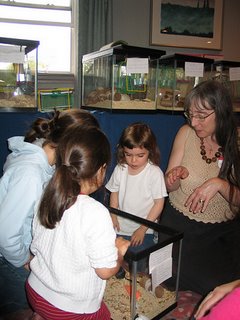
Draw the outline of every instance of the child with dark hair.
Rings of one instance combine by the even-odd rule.
[[[8,141],[9,148],[11,152],[8,157],[4,165],[4,173],[0,181],[0,315],[18,312],[29,314],[33,312],[30,309],[26,298],[25,287],[25,282],[29,273],[29,269],[28,264],[31,258],[29,248],[32,238],[31,231],[31,227],[35,203],[41,196],[44,187],[51,177],[54,171],[55,157],[55,151],[58,144],[61,139],[65,134],[66,129],[73,124],[83,127],[92,126],[99,126],[95,117],[89,112],[79,109],[70,110],[61,112],[57,111],[49,118],[37,118],[32,124],[30,129],[25,136],[19,136],[11,137]],[[19,319],[19,317],[15,313],[15,317]]]
[[[158,219],[162,211],[164,204],[164,199],[167,195],[164,179],[164,175],[159,166],[160,154],[155,135],[149,126],[143,123],[133,123],[123,130],[117,148],[117,165],[114,170],[110,179],[105,187],[111,192],[110,197],[110,206],[154,222]],[[113,225],[119,235],[123,236],[131,241],[131,246],[142,248],[150,243],[153,243],[153,230],[145,226],[112,214]]]
[[[33,240],[31,246],[31,250],[34,256],[30,263],[31,271],[26,287],[29,300],[33,308],[39,316],[46,320],[73,319],[90,320],[110,320],[110,313],[102,300],[105,288],[106,280],[117,272],[121,264],[129,242],[121,238],[116,238],[110,215],[106,207],[91,197],[89,195],[102,186],[105,176],[106,168],[110,160],[110,146],[105,134],[95,127],[84,129],[77,127],[72,127],[61,141],[56,152],[56,170],[45,190],[39,206],[38,213],[33,222]]]

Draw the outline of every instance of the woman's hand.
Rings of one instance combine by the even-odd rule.
[[[189,173],[186,167],[182,166],[177,166],[169,170],[165,175],[165,179],[166,185],[168,190],[173,191],[173,189],[175,190],[179,187],[179,183],[180,179],[184,179],[188,177]]]
[[[191,211],[195,213],[204,212],[210,200],[222,189],[224,180],[221,179],[217,177],[216,178],[212,178],[203,183],[202,185],[195,189],[193,193],[190,195],[185,203],[185,207],[189,207],[189,211]]]
[[[147,228],[143,226],[140,226],[139,228],[135,230],[131,237],[131,246],[137,246],[142,244],[145,236],[145,231],[146,233]]]
[[[239,280],[228,283],[217,287],[211,292],[207,295],[200,305],[195,315],[195,320],[199,319],[204,316],[207,311],[208,311],[221,300],[229,293],[234,289],[240,285],[240,281]]]

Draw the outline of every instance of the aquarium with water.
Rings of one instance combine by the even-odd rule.
[[[38,59],[38,51],[39,41],[26,40],[22,39],[4,38],[0,37],[0,111],[3,110],[37,109],[37,81]]]
[[[83,56],[82,61],[82,106],[89,108],[95,108],[123,110],[156,110],[156,77],[159,58],[166,52],[160,50],[131,46],[124,44],[120,44],[109,48],[105,47],[101,50]]]
[[[191,55],[185,55],[175,53],[177,54],[163,56],[159,59],[157,81],[157,109],[163,110],[180,111],[184,109],[184,101],[187,94],[191,89],[199,83],[210,78],[211,76],[211,70],[214,60],[197,56]]]

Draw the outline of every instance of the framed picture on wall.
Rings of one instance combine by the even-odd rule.
[[[222,27],[223,5],[223,0],[151,0],[151,28],[150,43],[151,45],[195,48],[221,50],[222,40]]]

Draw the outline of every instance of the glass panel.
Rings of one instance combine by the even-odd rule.
[[[111,318],[114,320],[124,319],[128,320],[141,319],[153,320],[160,319],[163,314],[176,307],[178,290],[179,266],[182,234],[170,229],[166,229],[155,223],[151,223],[145,236],[143,244],[139,246],[130,246],[124,258],[123,266],[121,272],[110,278],[107,282],[104,300],[108,307],[111,313]],[[118,218],[128,224],[136,223],[136,228],[141,224],[149,223],[148,221],[118,210],[110,208],[110,212],[116,214]],[[118,234],[129,240],[129,236]]]
[[[0,14],[0,18],[16,19],[27,20],[31,21],[34,20],[39,21],[54,22],[71,23],[71,11],[55,10],[38,9],[26,8],[10,6],[1,6]]]
[[[112,49],[109,49],[84,55],[82,60],[83,68],[83,90],[82,105],[87,107],[122,110],[156,110],[156,77],[158,62],[157,57],[161,56],[165,52],[158,50],[122,45],[124,46],[116,46]],[[131,61],[133,66],[128,68]]]
[[[0,91],[0,108],[36,108],[37,104],[37,80],[35,71],[37,68],[36,64],[37,60],[36,59],[37,50],[36,48],[30,51],[29,55],[25,53],[25,45],[21,45],[21,43],[18,45],[7,44],[3,43],[4,44],[0,44]],[[33,46],[33,43],[29,43],[29,46]],[[31,58],[29,57],[31,52]]]
[[[22,39],[33,40],[40,41],[38,52],[39,58],[39,72],[70,72],[70,65],[71,43],[71,32],[70,28],[66,27],[43,26],[37,25],[30,25],[32,26],[22,24],[18,24],[16,29],[16,24],[4,23],[0,23],[1,35],[3,37]]]
[[[38,5],[47,5],[64,6],[70,6],[71,0],[51,0],[53,1],[45,0],[16,0],[13,2],[18,3],[22,3]],[[8,0],[4,0],[2,1],[9,2],[9,0]]]

